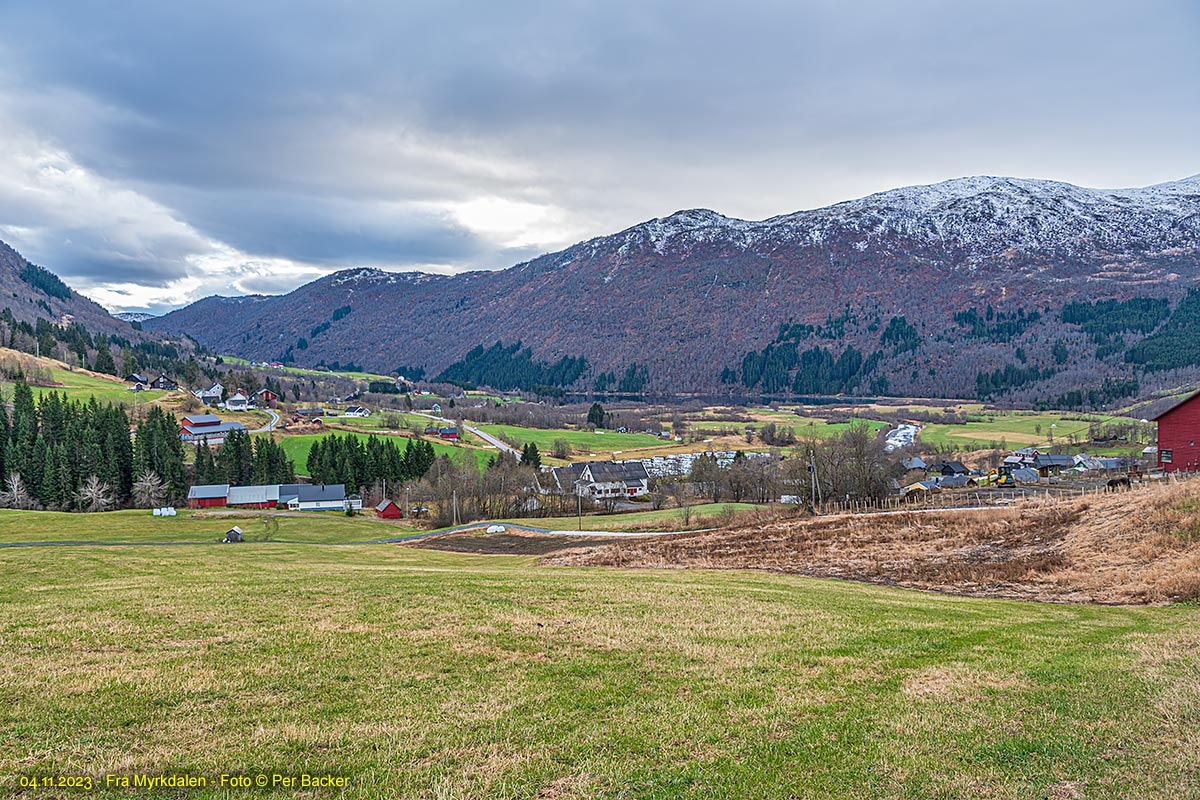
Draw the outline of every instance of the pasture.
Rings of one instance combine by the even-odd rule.
[[[21,778],[74,775],[97,782],[89,797],[127,797],[128,791],[104,787],[104,775],[183,774],[206,778],[207,787],[162,795],[218,799],[246,796],[243,790],[219,787],[219,775],[332,774],[346,779],[345,788],[310,796],[425,798],[844,798],[1186,798],[1200,795],[1200,678],[1195,607],[1096,607],[972,599],[766,572],[550,568],[524,556],[480,556],[385,545],[339,547],[262,542],[216,546],[0,548],[0,790],[13,797],[79,797],[77,789],[21,789]],[[296,790],[268,786],[252,796],[293,797]],[[52,524],[32,521],[28,535],[45,539]]]

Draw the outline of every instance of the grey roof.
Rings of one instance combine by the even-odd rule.
[[[381,512],[385,510],[392,505],[396,505],[392,500],[388,499],[383,499],[375,508],[376,512]]]
[[[1039,477],[1038,472],[1031,468],[1021,468],[1012,470],[1012,476],[1015,481],[1023,483],[1034,483],[1038,481]]]
[[[614,482],[645,480],[649,477],[644,464],[638,461],[630,462],[590,462],[585,465],[591,473],[594,482]]]
[[[184,434],[199,439],[211,436],[222,435],[234,430],[245,430],[245,426],[239,422],[223,422],[216,425],[193,426],[183,425]]]
[[[919,457],[914,457],[904,460],[902,463],[905,469],[913,470],[914,469],[923,469],[927,467],[927,463]]]
[[[583,470],[584,464],[578,463],[572,463],[565,466],[553,468],[552,473],[555,480],[558,486],[561,491],[573,491],[575,486],[575,482],[580,479]]]
[[[966,474],[970,472],[960,461],[945,461],[932,465],[931,469],[934,471],[944,472],[948,471],[952,474]]]
[[[255,486],[230,487],[228,494],[227,505],[233,505],[264,503],[279,500],[280,485],[258,485]]]
[[[1074,459],[1072,455],[1048,454],[1038,453],[1034,459],[1035,466],[1039,468],[1053,466],[1066,467],[1070,467],[1074,465]]]
[[[219,498],[223,499],[228,496],[230,488],[228,484],[221,484],[217,485],[195,485],[189,488],[188,499],[215,499]]]
[[[955,474],[957,475],[944,476],[937,481],[937,485],[941,488],[966,488],[971,480],[970,476],[962,474]]]
[[[297,499],[301,502],[343,501],[346,495],[344,484],[315,485],[307,484],[291,484],[279,486],[279,496],[280,502],[286,502],[291,499]]]
[[[183,426],[196,425],[204,425],[217,424],[221,422],[220,418],[216,415],[210,414],[198,414],[194,415],[188,415],[184,417],[182,422]]]

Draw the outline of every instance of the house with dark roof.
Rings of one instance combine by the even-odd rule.
[[[1030,466],[1038,472],[1041,477],[1047,477],[1060,474],[1062,470],[1069,469],[1076,464],[1073,455],[1040,453],[1034,454]]]
[[[153,389],[164,390],[174,390],[178,388],[176,381],[175,381],[165,374],[161,374],[150,382],[149,387]]]
[[[571,465],[578,468],[577,476],[571,482],[574,493],[599,501],[627,498],[646,494],[649,489],[649,476],[643,463],[638,461],[626,462],[588,462],[581,465]],[[562,486],[562,479],[556,474],[556,481]]]
[[[931,465],[928,469],[928,474],[945,476],[958,475],[966,475],[970,473],[969,469],[959,461],[944,461]]]
[[[191,393],[204,404],[215,406],[220,402],[224,391],[223,385],[218,382],[214,382],[211,386],[205,389],[197,389]]]
[[[353,509],[362,510],[362,499],[357,495],[346,495],[345,484],[324,484],[320,485],[302,484],[289,484],[279,486],[279,506],[285,506],[290,510],[312,511]]]
[[[238,422],[223,422],[217,415],[207,414],[186,415],[182,420],[179,434],[182,441],[198,445],[202,442],[207,442],[209,446],[217,446],[223,444],[228,434],[235,430],[246,430],[245,426]]]

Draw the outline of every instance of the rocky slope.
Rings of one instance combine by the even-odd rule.
[[[590,386],[596,374],[638,363],[648,368],[650,391],[729,391],[720,374],[739,371],[745,354],[768,346],[787,322],[813,327],[802,347],[821,346],[836,354],[850,344],[866,353],[878,352],[877,374],[886,375],[892,393],[969,396],[978,372],[1012,365],[1018,347],[1026,365],[1043,365],[1055,373],[1025,390],[1050,396],[1069,387],[1130,376],[1119,347],[1098,357],[1095,344],[1078,326],[1063,324],[1058,311],[1068,300],[1152,296],[1179,299],[1200,275],[1200,175],[1185,180],[1138,189],[1096,190],[1048,181],[979,177],[889,191],[836,205],[755,222],[731,219],[709,210],[685,210],[500,271],[469,273],[451,277],[354,269],[328,276],[281,297],[210,298],[143,324],[149,329],[188,333],[213,348],[260,360],[290,355],[298,364],[350,362],[381,371],[417,365],[434,375],[479,344],[526,342],[541,359],[583,355],[591,365],[579,384]],[[966,340],[954,313],[991,306],[997,314],[1038,314],[1038,319],[1005,339]],[[884,347],[879,339],[891,318],[903,316],[921,337],[906,349]],[[1149,375],[1149,384],[1200,378],[1197,368]],[[1124,344],[1134,344],[1145,331],[1125,335]]]

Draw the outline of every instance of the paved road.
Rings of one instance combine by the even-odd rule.
[[[253,433],[271,432],[280,421],[280,415],[273,409],[268,408],[266,409],[260,409],[266,411],[271,416],[271,420],[264,426],[249,432]]]
[[[459,422],[434,415],[426,412],[414,411],[410,413],[422,416],[450,425],[459,425],[465,430],[477,436],[493,446],[497,447],[500,451],[511,453],[519,459],[521,458],[521,452],[499,439],[479,429],[469,425],[464,422]]]

